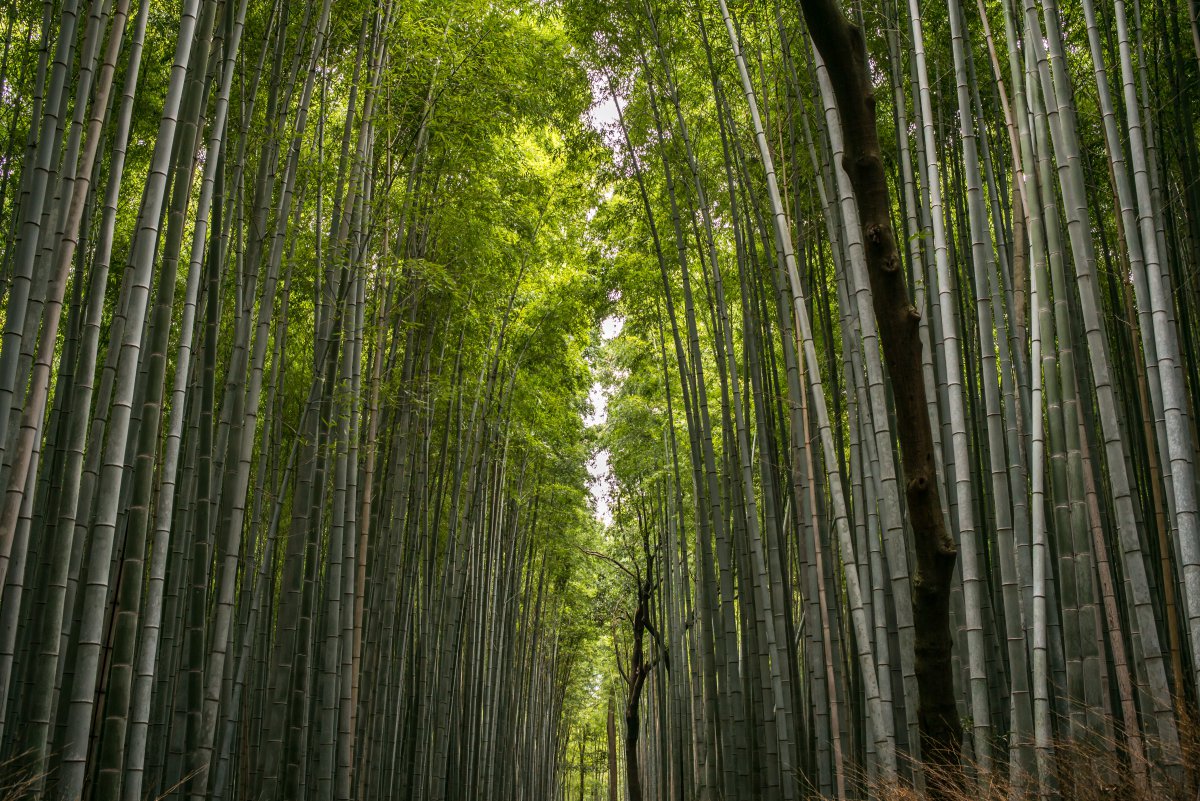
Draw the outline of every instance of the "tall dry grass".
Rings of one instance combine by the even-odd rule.
[[[1146,757],[1134,763],[1127,752],[1125,739],[1119,732],[1109,737],[1097,737],[1087,740],[1056,739],[1052,744],[1052,776],[1044,787],[1031,775],[1011,775],[1007,763],[984,777],[978,766],[965,759],[961,774],[952,774],[929,765],[924,765],[927,787],[939,786],[944,801],[1131,801],[1197,801],[1200,797],[1200,722],[1194,712],[1180,711],[1180,757],[1178,766],[1167,767],[1159,761],[1163,750],[1158,742],[1145,743]],[[855,782],[865,795],[885,801],[923,801],[929,796],[907,785]],[[1005,754],[1008,746],[998,743],[992,753]]]

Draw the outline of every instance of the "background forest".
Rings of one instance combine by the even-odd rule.
[[[1196,0],[798,0],[312,0],[6,0],[0,59],[0,799],[758,800],[824,798],[1194,798],[1200,778],[1200,507],[1196,472],[1200,383],[1200,36]]]

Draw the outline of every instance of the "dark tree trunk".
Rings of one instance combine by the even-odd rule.
[[[631,699],[625,710],[625,719],[627,730],[625,745],[627,768],[627,779],[628,801],[642,801],[642,793],[638,769],[637,746],[640,730],[640,721],[636,699]]]
[[[626,677],[628,689],[624,714],[626,729],[625,749],[628,801],[642,801],[642,792],[638,767],[637,745],[640,733],[639,703],[645,682],[662,657],[662,652],[651,661],[647,661],[645,655],[645,636],[648,631],[652,636],[656,649],[661,648],[661,642],[651,620],[651,599],[657,585],[653,577],[653,565],[647,533],[643,528],[643,546],[647,568],[645,577],[628,572],[638,583],[638,602],[632,623],[633,636],[629,671]],[[613,757],[610,749],[610,770]],[[610,796],[614,786],[610,782]]]
[[[844,166],[854,189],[865,244],[870,285],[887,368],[894,394],[909,516],[914,534],[917,563],[912,586],[914,619],[916,628],[915,664],[919,693],[919,720],[923,758],[932,767],[930,788],[935,797],[944,796],[957,780],[962,731],[955,704],[949,619],[949,595],[957,548],[945,525],[935,470],[933,443],[921,363],[920,313],[910,302],[891,221],[889,192],[878,140],[874,99],[862,31],[846,19],[834,0],[800,0],[814,45],[828,67],[845,139]]]

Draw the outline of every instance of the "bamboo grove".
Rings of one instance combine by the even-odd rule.
[[[593,286],[577,242],[593,188],[585,149],[568,142],[589,99],[585,76],[565,63],[561,34],[539,21],[458,5],[420,13],[397,4],[153,2],[149,0],[9,6],[6,42],[7,129],[4,383],[5,455],[2,728],[5,798],[436,798],[546,796],[554,775],[556,734],[576,636],[567,594],[573,578],[563,550],[588,522],[581,420]]]
[[[1194,3],[1012,2],[749,3],[632,1],[614,6],[567,5],[594,82],[614,109],[608,140],[620,189],[596,219],[611,247],[622,330],[604,349],[613,392],[602,444],[610,450],[613,520],[601,569],[625,594],[609,601],[614,672],[609,697],[571,731],[578,784],[565,797],[728,799],[888,796],[906,784],[937,797],[1185,797],[1196,791],[1196,613],[1197,211],[1195,104],[1200,50]]]
[[[425,0],[41,0],[9,0],[0,55],[0,316],[0,799],[522,799],[662,801],[903,797],[906,786],[938,798],[1193,798],[1200,778],[1200,508],[1196,469],[1200,380],[1200,151],[1193,107],[1200,102],[1200,31],[1195,0],[798,0]]]

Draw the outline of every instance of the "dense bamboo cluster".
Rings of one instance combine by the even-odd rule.
[[[718,0],[315,0],[13,0],[4,7],[0,92],[0,798],[135,801],[147,798],[726,801],[884,797],[901,784],[940,798],[1194,797],[1200,756],[1200,501],[1197,496],[1200,264],[1200,31],[1195,0],[770,1]]]
[[[5,152],[0,202],[4,231],[0,422],[4,491],[0,530],[0,798],[127,799],[170,797],[240,799],[551,797],[556,775],[558,723],[572,666],[571,564],[561,550],[587,519],[582,421],[593,296],[577,243],[593,188],[566,141],[587,103],[586,78],[568,63],[554,27],[481,6],[411,9],[392,2],[272,2],[68,0],[7,5],[3,59]],[[541,68],[557,77],[521,85]]]
[[[1195,116],[1200,60],[1194,4],[1183,2],[847,3],[812,0],[788,4],[633,0],[615,4],[568,4],[581,48],[615,108],[608,136],[622,193],[597,220],[615,251],[623,332],[606,347],[616,386],[602,443],[612,452],[610,549],[624,569],[661,577],[650,603],[652,627],[638,624],[638,581],[625,579],[626,601],[613,604],[614,696],[638,703],[624,715],[640,750],[624,764],[631,799],[855,797],[910,783],[943,797],[1107,794],[1145,798],[1193,792],[1199,658],[1196,495],[1200,209]],[[580,754],[605,752],[605,727],[587,718],[572,732]],[[583,781],[566,799],[602,792]]]

